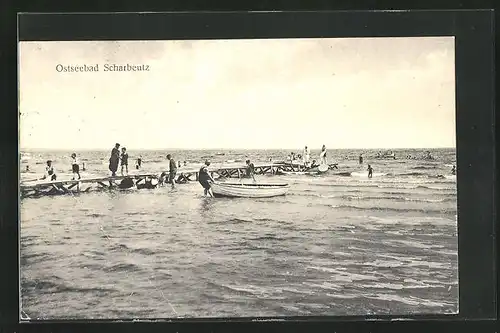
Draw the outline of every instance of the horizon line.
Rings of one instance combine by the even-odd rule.
[[[176,151],[189,150],[257,150],[301,150],[304,148],[236,148],[224,148],[220,147],[208,148],[133,148],[127,148],[128,151],[133,150],[147,151],[170,150]],[[455,147],[390,147],[392,148],[386,147],[360,148],[349,147],[345,148],[327,148],[327,150],[395,150],[423,149],[456,149],[456,145]],[[39,148],[18,148],[18,151],[28,150],[61,151],[98,151],[102,150],[104,151],[112,149],[114,147],[108,148],[76,148],[72,149],[68,148]],[[307,147],[311,150],[321,150],[321,148],[312,148],[309,146]]]

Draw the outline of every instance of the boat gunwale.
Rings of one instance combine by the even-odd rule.
[[[267,183],[261,183],[263,184],[257,183],[233,183],[215,182],[217,183],[213,183],[213,185],[233,187],[243,188],[246,187],[250,188],[254,187],[268,187],[270,188],[275,187],[279,188],[284,187],[289,187],[289,184],[285,183],[271,184]]]

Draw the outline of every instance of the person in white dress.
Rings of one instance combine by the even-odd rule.
[[[310,152],[307,146],[305,146],[303,153],[303,162],[305,167],[309,167],[310,153]]]
[[[327,152],[325,144],[324,146],[323,144],[322,149],[320,155],[320,165],[325,164],[327,164]]]

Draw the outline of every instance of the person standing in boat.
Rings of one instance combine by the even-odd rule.
[[[368,178],[372,178],[373,174],[373,169],[369,163],[368,165],[368,169],[367,167],[368,174]]]
[[[172,189],[175,188],[175,178],[177,171],[177,164],[172,157],[171,154],[167,154],[167,159],[169,162],[169,183],[171,183]]]
[[[208,161],[205,161],[205,165],[200,168],[198,178],[199,182],[202,186],[204,189],[204,195],[206,196],[208,195],[212,197],[214,196],[212,191],[211,188],[210,181],[214,183],[214,180],[209,173],[208,168],[210,165],[210,161],[206,160]]]
[[[320,165],[325,164],[327,164],[327,152],[325,144],[324,146],[323,144],[322,149],[320,155]]]
[[[121,175],[124,176],[124,168],[126,172],[127,177],[128,175],[128,157],[129,157],[125,147],[122,148],[121,159]]]
[[[111,155],[109,161],[109,169],[112,173],[113,178],[115,175],[116,177],[116,171],[117,173],[120,157],[120,150],[119,152],[120,144],[118,143],[116,143],[114,148],[112,150]]]
[[[72,164],[73,180],[77,179],[80,180],[81,178],[79,171],[80,171],[76,153],[72,153],[71,156],[72,160]],[[79,178],[76,178],[77,177]]]
[[[306,168],[309,167],[310,153],[309,149],[306,145],[303,152],[303,161],[304,165]]]
[[[253,179],[253,182],[256,182],[255,175],[254,177],[255,171],[255,167],[253,163],[248,159],[247,161],[246,159],[246,176]]]
[[[51,180],[49,181],[55,181],[57,178],[55,171],[52,165],[52,161],[51,160],[47,160],[46,164],[45,173],[43,177],[41,178],[42,180],[49,179]]]

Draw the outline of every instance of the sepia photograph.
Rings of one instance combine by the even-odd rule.
[[[112,41],[19,41],[19,184],[20,314],[21,320],[275,317],[458,314],[458,250],[455,81],[455,37],[341,38]]]

